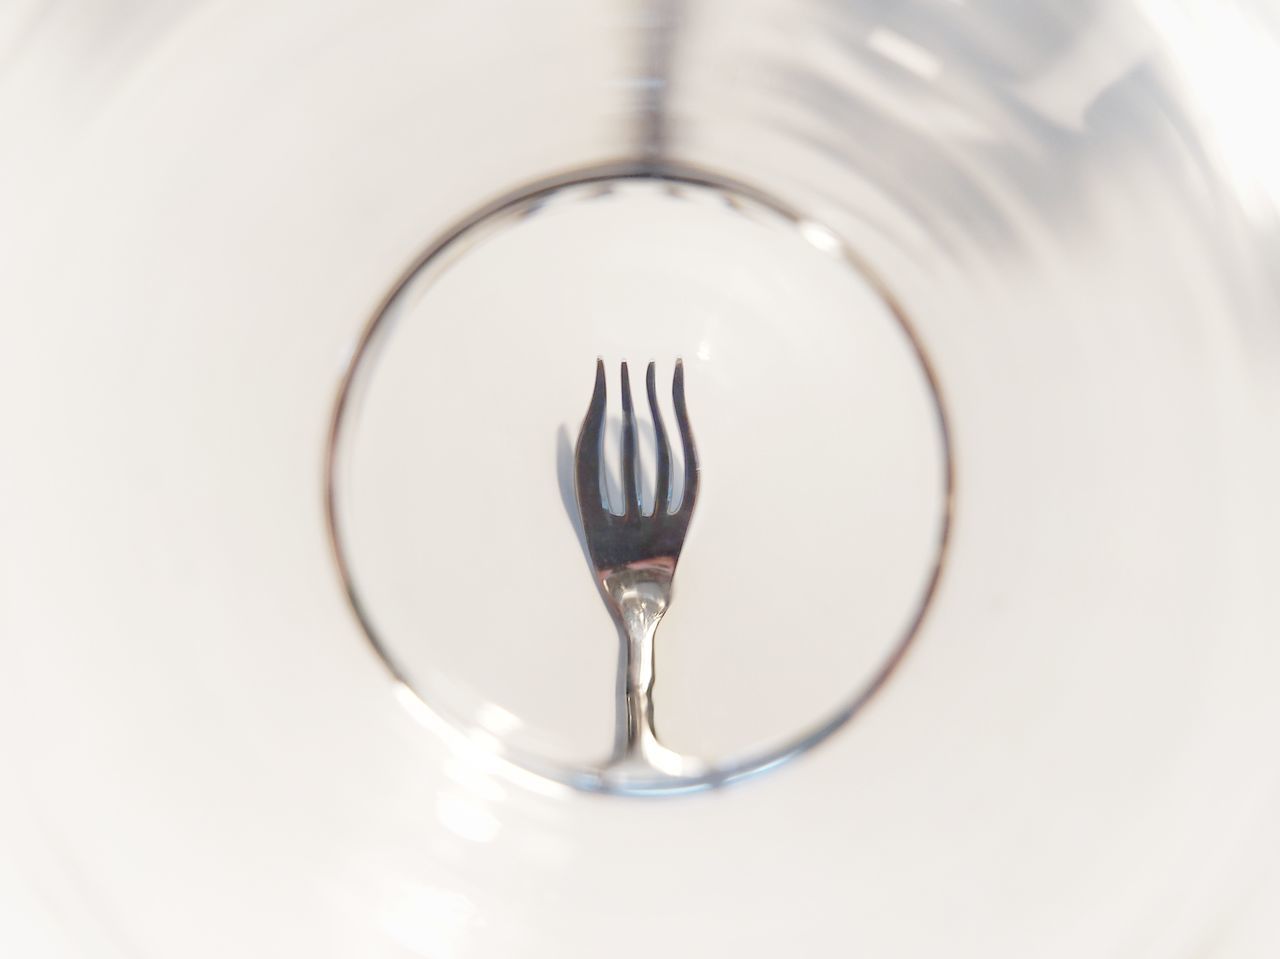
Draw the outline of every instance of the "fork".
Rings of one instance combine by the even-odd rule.
[[[637,431],[627,362],[621,364],[622,439],[622,512],[611,511],[604,496],[601,451],[607,398],[604,362],[598,359],[593,393],[575,448],[575,493],[589,556],[605,601],[625,636],[625,733],[610,769],[625,774],[672,776],[689,773],[691,760],[661,745],[655,731],[653,703],[655,631],[671,603],[673,577],[698,494],[699,465],[687,414],[682,360],[676,360],[672,389],[676,422],[683,451],[683,484],[678,506],[672,508],[671,452],[657,400],[654,362],[647,365],[646,386],[656,439],[654,500],[651,512],[643,512],[638,490]]]

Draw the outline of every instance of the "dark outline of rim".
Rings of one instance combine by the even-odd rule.
[[[394,680],[451,728],[460,727],[420,696],[377,633],[359,593],[345,553],[340,529],[338,463],[345,434],[344,425],[355,382],[391,308],[423,269],[449,251],[473,229],[488,220],[571,187],[624,180],[656,180],[707,188],[743,196],[797,226],[817,222],[768,194],[736,180],[682,164],[647,162],[602,163],[537,180],[508,192],[459,219],[411,262],[375,309],[358,338],[337,388],[324,455],[325,517],[330,548],[344,592],[361,631]],[[921,630],[938,591],[950,546],[955,500],[955,466],[949,418],[934,367],[906,313],[876,272],[850,248],[839,233],[823,226],[840,241],[839,255],[861,276],[884,303],[908,339],[930,390],[943,457],[943,501],[935,557],[930,576],[919,596],[916,611],[896,645],[861,691],[824,721],[782,746],[691,776],[639,786],[610,784],[600,771],[581,766],[566,776],[567,764],[546,764],[507,747],[492,751],[496,758],[551,782],[586,792],[645,797],[684,794],[718,788],[766,773],[808,752],[846,725],[880,691],[904,659]]]

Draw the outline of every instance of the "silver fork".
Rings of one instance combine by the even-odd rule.
[[[698,461],[687,414],[682,361],[676,360],[672,391],[677,426],[683,450],[684,471],[680,504],[672,511],[671,453],[657,400],[654,363],[647,365],[646,386],[656,437],[654,504],[651,513],[643,513],[638,493],[637,460],[637,432],[627,364],[621,363],[623,512],[613,513],[602,494],[601,450],[606,406],[606,388],[604,360],[598,360],[593,394],[577,442],[575,454],[575,492],[589,555],[606,602],[626,636],[625,738],[611,768],[626,775],[688,775],[691,760],[662,746],[655,732],[652,693],[654,681],[654,634],[671,601],[673,577],[696,501],[699,479]]]

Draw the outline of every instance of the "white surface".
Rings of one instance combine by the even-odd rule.
[[[756,2],[691,10],[671,100],[677,155],[769,187],[844,233],[901,295],[938,364],[956,429],[959,493],[954,558],[929,626],[900,675],[848,731],[778,774],[714,796],[635,803],[544,791],[539,781],[509,779],[396,699],[339,596],[324,539],[319,468],[333,389],[360,325],[398,271],[445,222],[525,179],[621,153],[637,87],[634,8],[434,3],[137,4],[131,17],[82,1],[6,20],[0,76],[0,431],[5,443],[0,510],[0,761],[0,945],[19,956],[570,956],[678,954],[1042,957],[1268,957],[1275,954],[1278,675],[1280,369],[1274,208],[1239,202],[1249,163],[1223,163],[1241,127],[1208,122],[1202,105],[1252,96],[1243,70],[1183,72],[1189,58],[1136,18],[1097,78],[1069,54],[1125,19],[1094,20],[1091,6],[971,2],[795,8]],[[938,60],[937,85],[865,50],[872,29],[891,28]],[[1095,95],[1065,124],[1038,104],[1063,64]]]

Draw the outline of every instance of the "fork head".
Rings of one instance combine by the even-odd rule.
[[[642,581],[663,610],[669,600],[670,582],[685,538],[698,493],[699,466],[686,408],[683,363],[676,360],[672,391],[677,430],[683,453],[683,482],[679,502],[674,508],[670,445],[657,400],[654,363],[647,365],[646,386],[656,439],[654,504],[649,513],[643,511],[638,492],[637,431],[627,363],[621,363],[622,444],[622,512],[613,512],[604,499],[601,457],[607,395],[604,362],[598,360],[593,394],[577,442],[575,454],[575,492],[590,557],[605,592],[617,607],[622,586]]]

